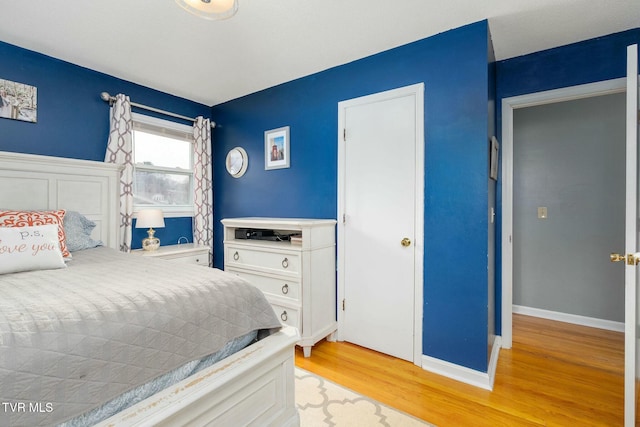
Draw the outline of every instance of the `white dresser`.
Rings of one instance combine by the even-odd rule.
[[[224,227],[224,269],[245,279],[263,291],[282,323],[298,328],[301,338],[298,344],[303,347],[305,358],[310,356],[312,346],[325,337],[332,341],[337,328],[336,313],[335,220],[306,219],[258,218],[231,218],[222,220]],[[290,242],[287,237],[295,234],[300,236]],[[250,230],[251,239],[247,239],[245,230]],[[264,240],[257,239],[263,234],[270,236],[263,236]]]

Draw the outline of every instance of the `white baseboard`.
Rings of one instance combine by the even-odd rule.
[[[422,356],[422,368],[428,371],[468,384],[491,391],[493,388],[498,358],[501,346],[501,337],[496,336],[493,343],[488,369],[486,373],[465,367],[425,355]]]
[[[537,317],[585,326],[619,332],[624,332],[624,323],[602,319],[593,318],[584,316],[564,313],[529,307],[516,305],[512,305],[512,312],[514,313]]]

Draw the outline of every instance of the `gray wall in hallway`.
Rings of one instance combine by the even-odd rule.
[[[609,252],[624,251],[625,151],[625,94],[621,93],[514,110],[514,178],[513,303],[518,305],[620,322],[624,322],[624,268],[609,261]],[[537,207],[547,207],[548,219],[537,219]]]

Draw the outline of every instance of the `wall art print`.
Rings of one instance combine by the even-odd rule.
[[[5,118],[30,122],[37,123],[37,87],[8,80],[0,79],[0,118]]]
[[[265,143],[265,170],[277,169],[290,167],[289,133],[289,126],[281,128],[265,131],[264,135]]]

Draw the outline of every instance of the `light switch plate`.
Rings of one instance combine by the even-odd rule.
[[[547,219],[548,216],[547,211],[547,207],[538,207],[537,211],[537,215],[539,219]]]

